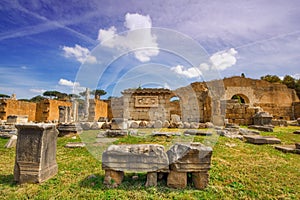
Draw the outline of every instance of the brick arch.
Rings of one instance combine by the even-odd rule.
[[[238,96],[242,98],[244,101],[244,103],[249,104],[250,102],[249,98],[245,95],[243,94],[242,94],[239,93],[234,95],[230,98],[232,99],[235,97],[233,96]]]
[[[252,87],[227,87],[225,91],[225,97],[224,99],[228,100],[232,98],[234,95],[238,95],[244,98],[247,104],[250,104],[251,106],[260,101],[258,100],[254,90]]]

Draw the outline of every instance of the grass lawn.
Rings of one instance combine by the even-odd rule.
[[[77,139],[67,138],[58,138],[57,153],[57,160],[59,171],[56,176],[41,184],[28,184],[18,185],[13,182],[13,173],[15,153],[15,148],[9,149],[3,148],[8,139],[0,139],[0,199],[132,199],[130,200],[139,199],[300,199],[300,155],[296,154],[286,154],[276,150],[270,145],[255,145],[243,142],[239,140],[222,137],[217,138],[217,143],[213,146],[212,166],[209,185],[205,190],[196,190],[190,185],[185,189],[181,190],[168,188],[164,181],[160,182],[157,187],[153,187],[145,188],[146,175],[141,173],[138,180],[132,180],[132,174],[126,173],[125,179],[119,187],[114,189],[107,188],[103,184],[104,172],[101,168],[101,151],[106,147],[99,145],[88,145],[88,148],[74,149],[68,149],[63,146],[68,142],[78,142],[81,140],[78,136]],[[146,136],[130,136],[114,141],[115,144],[134,143],[156,143],[164,145],[168,147],[175,141],[180,141],[184,140],[191,141],[209,142],[203,136],[189,137],[152,137],[146,134]],[[292,133],[300,127],[288,127],[282,128],[276,127],[273,133],[266,133],[262,132],[262,135],[273,135],[281,139],[283,144],[292,144],[296,142],[300,142],[300,136]],[[82,133],[92,139],[100,131],[90,131]],[[82,137],[84,141],[93,142],[93,140],[89,141]],[[138,130],[142,133],[147,130]],[[88,176],[92,175],[96,175],[91,178]]]

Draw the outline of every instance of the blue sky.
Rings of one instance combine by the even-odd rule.
[[[41,94],[46,90],[57,90],[68,93],[77,92],[86,87],[94,88],[99,87],[108,91],[109,95],[118,96],[123,89],[130,87],[163,87],[172,89],[186,85],[191,82],[227,77],[244,73],[247,77],[256,78],[268,74],[274,74],[281,76],[289,74],[299,78],[300,44],[300,1],[294,0],[254,0],[250,1],[192,0],[162,1],[146,0],[112,1],[98,0],[70,0],[66,1],[52,0],[1,0],[0,8],[0,93],[9,94],[16,93],[18,98],[29,98]]]

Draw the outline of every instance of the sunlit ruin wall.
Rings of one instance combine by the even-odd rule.
[[[35,121],[36,117],[36,103],[21,101],[20,101],[13,99],[0,99],[0,119],[3,120],[7,120],[7,116],[12,115],[27,115],[28,117],[28,121]]]
[[[93,121],[97,121],[101,119],[102,118],[107,118],[108,114],[108,106],[106,102],[96,99],[90,99],[89,102],[89,112],[88,121],[92,122]]]
[[[212,109],[213,111],[212,100],[208,86],[213,82],[196,82],[184,87],[182,87],[172,91],[167,89],[155,88],[150,88],[128,89],[123,91],[123,96],[119,98],[112,98],[108,103],[108,118],[110,119],[114,117],[119,118],[125,118],[135,120],[170,120],[172,114],[178,114],[182,121],[189,121],[206,122],[212,120]],[[276,119],[280,119],[291,120],[300,117],[300,106],[299,99],[296,94],[295,90],[290,89],[285,85],[277,83],[270,83],[266,81],[240,77],[223,78],[225,93],[221,95],[219,105],[222,109],[224,115],[228,122],[246,125],[253,123],[253,118],[254,114],[260,111],[265,111],[270,113]],[[171,100],[176,97],[175,101]]]

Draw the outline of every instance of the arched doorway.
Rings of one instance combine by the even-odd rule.
[[[231,99],[234,100],[238,101],[238,103],[245,104],[249,104],[250,103],[249,99],[246,95],[240,94],[236,94],[232,96]]]

